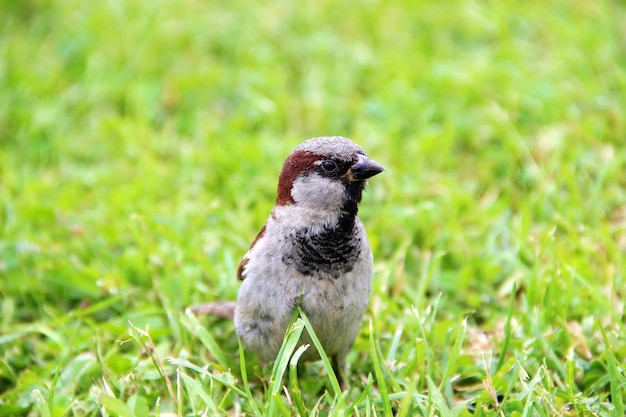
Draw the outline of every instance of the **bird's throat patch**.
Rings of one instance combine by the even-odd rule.
[[[313,235],[308,228],[301,229],[288,237],[293,243],[292,249],[282,257],[282,262],[290,266],[295,266],[300,273],[307,276],[318,275],[322,278],[332,278],[336,279],[352,270],[361,253],[361,237],[354,231],[354,215],[350,221],[344,218],[340,220],[337,226],[325,228],[322,232]]]

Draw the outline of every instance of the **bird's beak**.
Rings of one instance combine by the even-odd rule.
[[[384,171],[383,167],[374,161],[363,155],[358,155],[358,159],[356,163],[350,168],[346,174],[347,177],[350,182],[359,181],[365,180],[374,176]]]

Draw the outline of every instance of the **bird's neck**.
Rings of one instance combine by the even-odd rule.
[[[330,209],[311,207],[303,207],[295,205],[275,206],[271,215],[272,219],[278,221],[290,229],[295,230],[307,229],[313,234],[334,230],[345,235],[349,235],[354,227],[358,212],[358,202],[347,202],[339,209]]]
[[[284,237],[291,241],[289,253],[283,258],[285,263],[292,264],[304,275],[320,275],[326,277],[337,278],[346,272],[351,271],[360,253],[361,244],[358,230],[355,226],[357,221],[357,205],[355,204],[341,210],[327,211],[313,210],[300,207],[283,208],[277,207],[275,211],[275,220],[279,222],[288,221],[289,225],[283,229]]]

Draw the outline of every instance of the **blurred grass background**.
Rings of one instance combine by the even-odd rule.
[[[446,3],[372,0],[360,2],[133,1],[9,0],[0,5],[0,415],[114,415],[195,414],[208,409],[214,414],[268,413],[268,395],[257,380],[249,396],[241,392],[237,343],[231,323],[201,319],[229,361],[221,365],[203,335],[181,311],[192,303],[236,297],[235,267],[271,209],[280,165],[292,148],[307,137],[336,134],[352,138],[388,170],[372,180],[361,209],[376,258],[375,284],[367,319],[372,321],[377,349],[370,352],[366,324],[349,358],[352,390],[343,409],[329,393],[316,404],[323,379],[313,377],[321,369],[310,366],[301,383],[307,410],[315,413],[389,414],[383,403],[390,400],[396,415],[623,415],[626,380],[621,364],[626,358],[624,255],[626,248],[626,93],[626,8],[619,1],[450,1]],[[152,350],[167,361],[159,367],[146,352]],[[178,390],[172,397],[163,374],[172,378]],[[282,413],[297,413],[284,397]],[[263,375],[249,357],[250,373]],[[459,353],[453,347],[454,339],[465,341]],[[373,374],[378,363],[385,368],[381,378]],[[150,339],[132,332],[148,328]]]

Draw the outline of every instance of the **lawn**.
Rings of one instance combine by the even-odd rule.
[[[619,1],[553,0],[542,2],[455,0],[444,2],[367,0],[360,3],[328,1],[147,1],[8,0],[0,5],[0,416],[356,415],[361,416],[623,416],[626,408],[626,74],[626,7]],[[232,322],[186,313],[186,306],[237,297],[236,267],[273,206],[277,177],[284,158],[301,140],[322,135],[344,135],[358,142],[387,171],[371,180],[359,212],[368,231],[375,258],[374,287],[362,329],[348,358],[348,391],[341,393],[323,361],[296,369],[287,349],[273,367],[261,367],[255,357],[240,350]],[[292,341],[307,323],[300,317],[286,341]]]

